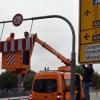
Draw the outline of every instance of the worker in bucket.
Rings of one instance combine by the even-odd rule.
[[[10,41],[14,40],[15,35],[12,31],[12,34],[11,32],[9,37],[7,37],[6,41]]]
[[[28,38],[29,36],[29,34],[26,30],[24,33],[25,38]]]

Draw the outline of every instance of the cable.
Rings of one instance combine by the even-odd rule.
[[[30,34],[31,36],[31,33],[33,25],[33,19],[32,21],[30,31],[29,35]]]
[[[5,25],[5,23],[3,23],[3,26],[0,38],[0,43],[1,41],[1,40],[3,33]]]

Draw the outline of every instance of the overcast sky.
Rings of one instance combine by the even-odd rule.
[[[61,15],[65,17],[70,20],[70,21],[73,25],[75,29],[76,37],[76,61],[78,65],[78,35],[79,37],[78,31],[79,23],[78,25],[79,15],[79,0],[8,0],[10,1],[4,0],[0,0],[0,21],[7,20],[12,20],[13,16],[18,13],[20,13],[22,14],[24,18],[29,18],[38,16],[51,15]],[[37,33],[39,38],[44,41],[50,45],[62,54],[67,58],[70,58],[71,56],[72,42],[72,35],[71,31],[69,27],[63,20],[58,19],[54,18],[56,19],[50,19],[34,21],[33,24],[32,33]],[[31,62],[31,69],[35,71],[43,70],[45,66],[46,67],[50,67],[50,69],[57,69],[58,66],[62,66],[63,64],[59,59],[40,46],[39,44],[36,44],[32,55]],[[17,27],[13,26],[12,23],[8,24],[6,24],[4,30],[2,38],[2,40],[5,40],[8,35],[9,37],[10,32],[14,32],[15,34],[15,38],[22,38],[24,37],[23,33],[25,32],[23,31],[30,31],[31,23],[31,21],[27,21],[29,22],[23,22],[21,26]],[[95,70],[100,73],[100,66],[97,64],[93,66]],[[0,25],[0,32],[2,29],[2,25]]]

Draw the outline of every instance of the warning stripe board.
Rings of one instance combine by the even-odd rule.
[[[11,41],[4,41],[0,43],[0,52],[9,52],[23,50],[28,50],[32,49],[32,44],[33,46],[32,40],[33,42],[32,38],[24,38],[20,39],[16,39],[10,42]]]
[[[9,52],[2,52],[2,66],[1,64],[2,68],[2,69],[6,69],[7,70],[12,71],[15,70],[13,71],[18,70],[22,69],[20,70],[25,69],[30,69],[30,59],[31,55],[31,51],[30,49],[29,59],[29,63],[28,64],[24,64],[23,62],[24,56],[23,55],[23,51],[19,51]]]
[[[15,53],[14,52],[10,52],[11,53],[8,53],[7,58],[7,62],[8,66],[10,64],[15,64]]]

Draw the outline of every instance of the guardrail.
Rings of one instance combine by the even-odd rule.
[[[28,100],[28,96],[22,96],[20,97],[13,97],[5,98],[1,98],[0,100]]]
[[[10,90],[8,91],[0,91],[0,98],[5,98],[12,97],[19,97],[28,96],[30,92],[28,91],[22,91],[14,90]],[[2,99],[0,99],[0,100],[1,100]]]
[[[15,98],[8,98],[8,100],[28,100],[28,97],[17,97]]]

